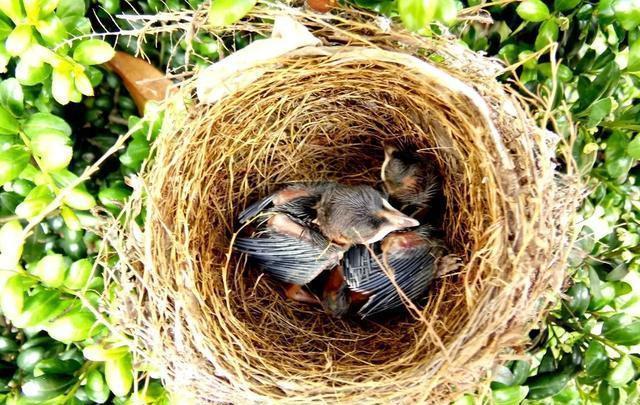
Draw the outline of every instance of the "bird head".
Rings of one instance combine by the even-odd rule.
[[[335,242],[346,245],[357,244],[369,244],[383,239],[388,233],[402,229],[418,226],[419,222],[395,209],[378,191],[369,186],[362,185],[354,186],[337,185],[332,189],[324,194],[317,208],[318,216],[314,222],[318,225],[322,233]]]

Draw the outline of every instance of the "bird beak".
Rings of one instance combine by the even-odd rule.
[[[384,153],[385,157],[383,163],[381,167],[381,178],[383,182],[387,182],[386,175],[386,169],[389,163],[392,158],[393,153],[397,150],[395,147],[389,145],[385,145],[387,146],[384,146]]]
[[[390,233],[396,231],[407,228],[411,228],[420,225],[419,221],[404,214],[392,207],[386,199],[383,199],[383,208],[380,212],[379,215],[386,220],[385,224],[381,226],[379,231],[364,243],[368,244],[380,241]]]

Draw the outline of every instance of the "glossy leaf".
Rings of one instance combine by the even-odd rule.
[[[64,343],[70,343],[84,340],[90,337],[96,320],[93,314],[85,310],[78,310],[65,315],[53,321],[46,329],[50,336],[55,339]]]
[[[526,383],[529,388],[527,398],[534,400],[547,398],[557,394],[565,387],[572,377],[572,372],[568,370],[559,370],[550,372],[539,374],[529,378]]]
[[[17,178],[27,165],[30,159],[30,155],[24,146],[14,145],[7,149],[0,151],[0,185],[4,184]]]
[[[61,68],[54,68],[52,75],[52,94],[55,100],[60,104],[65,105],[69,103],[72,98],[72,94],[75,89],[74,84],[71,73],[69,70]]]
[[[614,0],[612,4],[612,8],[616,18],[620,23],[624,29],[629,31],[640,25],[640,0]]]
[[[41,279],[44,285],[56,288],[62,286],[71,263],[71,260],[60,254],[49,254],[42,258],[34,267],[30,272]]]
[[[28,399],[38,401],[50,400],[59,396],[65,392],[74,382],[74,378],[71,376],[55,375],[43,375],[38,377],[28,378],[22,386],[22,394]]]
[[[18,117],[22,115],[24,111],[24,95],[21,87],[16,78],[10,78],[0,82],[0,105],[15,116]]]
[[[611,387],[606,381],[602,381],[598,388],[598,398],[602,405],[618,405],[620,402],[620,390],[617,388]]]
[[[33,35],[32,26],[25,24],[16,26],[8,37],[5,43],[6,51],[12,56],[18,56],[24,53],[28,48],[31,44],[33,40]]]
[[[629,143],[627,147],[627,152],[630,157],[634,159],[640,159],[640,135],[635,135],[635,137]]]
[[[30,137],[32,138],[38,135],[43,131],[50,132],[52,131],[59,132],[67,136],[70,136],[72,132],[71,128],[64,119],[52,114],[39,112],[31,115],[26,122],[23,127],[24,132]]]
[[[406,28],[413,31],[418,31],[427,28],[434,19],[438,5],[438,0],[398,0],[397,4],[398,12],[403,23]]]
[[[574,9],[583,0],[555,0],[554,3],[554,9],[558,11],[565,11]]]
[[[497,405],[517,405],[521,403],[527,396],[529,389],[527,386],[513,386],[511,387],[506,387],[492,390],[492,395],[493,403]]]
[[[631,359],[628,355],[624,355],[619,359],[618,363],[611,371],[607,376],[607,381],[610,386],[614,388],[618,388],[623,387],[634,377],[635,373],[635,369],[633,363]]]
[[[525,21],[534,22],[538,22],[543,21],[550,17],[550,13],[548,8],[542,1],[538,0],[525,0],[520,3],[516,9],[517,14]]]
[[[48,186],[36,186],[29,194],[22,203],[17,206],[15,212],[18,217],[25,219],[29,219],[38,215],[47,205],[53,201],[54,196],[48,188]]]
[[[623,313],[619,313],[610,317],[603,322],[602,334],[606,338],[613,342],[621,345],[630,346],[640,344],[640,319],[631,316]]]
[[[83,365],[76,360],[70,359],[65,360],[57,358],[50,358],[48,359],[44,359],[38,362],[35,367],[33,374],[37,377],[41,375],[47,374],[68,375],[73,375]]]
[[[18,122],[14,116],[8,111],[0,106],[0,135],[12,135],[17,133],[19,129]]]
[[[541,24],[535,41],[534,46],[536,50],[540,50],[549,44],[555,42],[557,39],[559,30],[558,25],[555,20],[549,19]]]
[[[93,270],[93,265],[90,260],[85,258],[80,260],[75,261],[71,266],[67,275],[64,283],[66,287],[72,289],[77,290],[86,287]]]
[[[236,22],[248,14],[253,8],[257,2],[257,0],[214,0],[209,8],[208,19],[209,24],[214,27],[222,27],[230,25]]]
[[[61,44],[68,36],[66,29],[62,21],[55,15],[52,15],[44,19],[39,20],[36,25],[36,29],[44,40],[47,45],[54,46]]]
[[[100,404],[105,403],[108,399],[110,395],[110,391],[108,386],[105,381],[104,377],[100,371],[94,369],[87,374],[87,382],[85,388],[88,398],[92,401]]]
[[[65,17],[78,16],[84,16],[85,12],[85,2],[81,1],[73,0],[60,0],[56,12],[57,16],[61,18]]]
[[[605,161],[604,166],[608,175],[613,179],[621,181],[625,180],[630,169],[633,164],[633,160],[627,153],[627,149],[629,142],[628,137],[622,132],[616,131],[611,135],[610,135],[606,142],[607,147],[605,151]]]
[[[601,378],[606,374],[609,368],[609,359],[604,346],[599,342],[593,339],[589,344],[585,354],[584,366],[586,375],[593,378]]]
[[[133,375],[131,359],[131,354],[126,355],[114,360],[107,360],[105,363],[105,379],[110,390],[117,396],[122,396],[126,395],[130,392],[133,382]]]
[[[115,54],[115,52],[111,45],[104,41],[96,39],[83,40],[78,44],[73,53],[73,59],[84,65],[95,65],[104,63],[112,59]]]
[[[59,291],[53,290],[41,290],[35,294],[26,298],[23,310],[20,316],[13,322],[17,327],[24,328],[31,328],[35,327],[42,328],[46,322],[62,314],[71,304],[71,300],[63,300]]]

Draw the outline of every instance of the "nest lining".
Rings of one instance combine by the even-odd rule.
[[[254,402],[442,402],[482,386],[495,362],[520,354],[528,332],[562,283],[570,218],[577,201],[577,188],[569,177],[555,172],[546,133],[533,125],[526,114],[492,77],[468,75],[487,61],[453,44],[396,33],[393,39],[359,14],[351,14],[353,36],[366,27],[369,34],[341,43],[330,43],[344,33],[348,18],[323,16],[287,9],[331,46],[300,50],[266,66],[268,72],[244,89],[212,105],[168,101],[166,106],[171,123],[155,144],[155,161],[143,171],[136,193],[126,208],[131,218],[146,207],[145,229],[140,231],[132,219],[109,229],[110,242],[128,263],[111,269],[111,277],[126,288],[109,310],[121,320],[120,330],[134,337],[137,359],[153,365],[170,389],[200,401],[241,403]],[[432,287],[426,308],[386,322],[337,320],[317,309],[283,299],[277,287],[232,254],[230,247],[234,234],[234,217],[248,204],[292,181],[333,180],[377,186],[384,142],[407,144],[435,156],[443,174],[446,205],[443,223],[448,244],[465,262],[460,272],[440,280]],[[404,53],[415,46],[447,56],[438,67]],[[193,94],[194,80],[181,83],[181,96]],[[280,11],[262,6],[254,13],[263,17]],[[478,60],[465,71],[463,62]]]

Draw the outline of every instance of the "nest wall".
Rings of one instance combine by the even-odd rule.
[[[347,10],[335,15],[318,15],[297,9],[260,5],[250,20],[236,28],[268,34],[269,26],[260,22],[284,12],[305,24],[324,44],[299,50],[264,65],[266,73],[245,88],[212,105],[200,103],[194,95],[194,79],[181,82],[178,95],[166,102],[167,121],[154,146],[154,159],[133,182],[135,192],[121,221],[112,223],[104,234],[123,260],[109,268],[109,277],[123,287],[109,309],[119,331],[133,337],[133,349],[138,362],[150,364],[171,390],[201,402],[364,403],[412,402],[446,402],[466,391],[486,388],[491,370],[497,362],[522,356],[529,328],[534,327],[562,284],[572,216],[579,198],[574,176],[556,172],[554,161],[554,135],[535,126],[527,111],[495,79],[499,65],[458,45],[454,40],[422,38],[377,24],[373,17]],[[446,204],[443,225],[450,249],[462,258],[462,268],[435,283],[425,308],[412,308],[407,316],[381,322],[332,319],[321,310],[284,300],[277,286],[233,254],[234,218],[246,205],[290,182],[329,179],[377,186],[384,142],[408,144],[436,159],[443,175]],[[134,217],[143,212],[145,225],[140,229]]]

